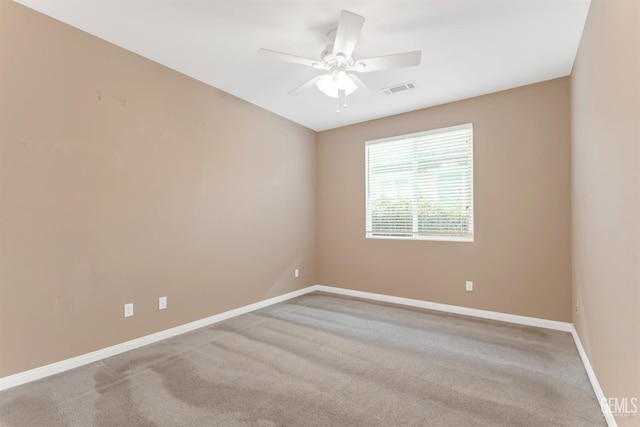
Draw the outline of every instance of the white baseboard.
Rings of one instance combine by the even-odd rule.
[[[591,365],[574,325],[572,323],[571,328],[571,333],[572,335],[588,377],[595,393],[598,401],[601,405],[602,412],[609,427],[617,427],[617,423],[613,414],[609,411],[603,410],[604,408],[601,402],[605,402],[608,400],[600,386],[595,373]]]
[[[94,362],[131,350],[160,341],[240,315],[284,301],[314,291],[313,286],[291,292],[221,313],[202,319],[128,341],[95,351],[8,376],[0,378],[0,391],[40,379]]]
[[[518,324],[539,327],[549,329],[571,332],[573,327],[571,323],[550,320],[498,312],[470,308],[452,305],[431,302],[427,301],[386,295],[322,285],[316,285],[311,288],[317,291],[321,291],[379,301],[446,312]]]
[[[305,288],[231,310],[202,319],[112,346],[9,376],[0,378],[0,391],[40,379],[104,359],[109,357],[201,328],[240,315],[303,295],[316,291],[320,291],[354,297],[446,312],[518,324],[570,332],[573,337],[580,356],[599,403],[606,398],[599,384],[573,324],[569,323],[471,308],[387,295],[322,285],[314,285]],[[612,414],[602,411],[609,427],[617,427],[616,422]]]

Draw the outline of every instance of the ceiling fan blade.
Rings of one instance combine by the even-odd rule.
[[[304,65],[324,70],[326,69],[325,65],[322,62],[292,55],[284,53],[262,48],[260,48],[257,53],[262,56],[272,57],[271,58]]]
[[[350,74],[348,75],[360,90],[367,95],[372,95],[372,91],[370,89],[359,77],[354,74]]]
[[[316,84],[318,80],[321,76],[317,76],[296,88],[287,93],[289,95],[297,95],[302,93],[316,86]]]
[[[334,41],[333,54],[334,56],[340,53],[344,54],[346,58],[351,58],[354,49],[358,40],[365,18],[361,16],[342,9]]]
[[[389,69],[416,66],[420,64],[421,60],[421,51],[413,51],[411,52],[401,53],[377,57],[358,60],[354,65],[353,70],[360,72],[368,72]]]

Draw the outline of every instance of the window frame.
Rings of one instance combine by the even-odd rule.
[[[365,141],[365,239],[393,240],[434,241],[463,242],[470,243],[475,241],[475,204],[474,141],[474,131],[473,122],[463,124],[429,130],[408,134],[389,137],[380,139]],[[422,234],[412,234],[404,236],[398,235],[386,236],[381,234],[377,235],[371,230],[372,226],[372,214],[369,209],[369,162],[368,147],[372,145],[394,142],[416,138],[422,138],[431,135],[455,131],[469,129],[471,134],[470,159],[470,165],[469,169],[470,177],[470,199],[471,211],[469,232],[467,236],[449,236],[433,234],[429,235]],[[412,233],[419,227],[414,213],[412,225],[413,228]]]

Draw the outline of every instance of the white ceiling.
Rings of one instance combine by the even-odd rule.
[[[569,75],[572,67],[591,0],[305,0],[17,0],[18,2],[101,38],[317,131],[324,130]],[[286,95],[289,91],[319,74],[320,70],[259,56],[255,52],[261,47],[318,60],[327,42],[326,33],[336,27],[342,8],[366,17],[353,57],[358,59],[414,50],[422,50],[422,64],[416,67],[359,74],[361,80],[374,91],[366,96],[360,89],[348,97],[349,107],[339,114],[335,113],[336,99],[325,96],[315,88],[300,95]],[[414,80],[419,89],[391,95],[379,94],[378,89]]]

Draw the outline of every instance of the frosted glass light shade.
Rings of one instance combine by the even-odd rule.
[[[347,96],[358,88],[351,78],[343,71],[339,71],[335,73],[324,75],[317,80],[316,84],[319,90],[331,97],[337,98],[339,90],[344,90]]]

